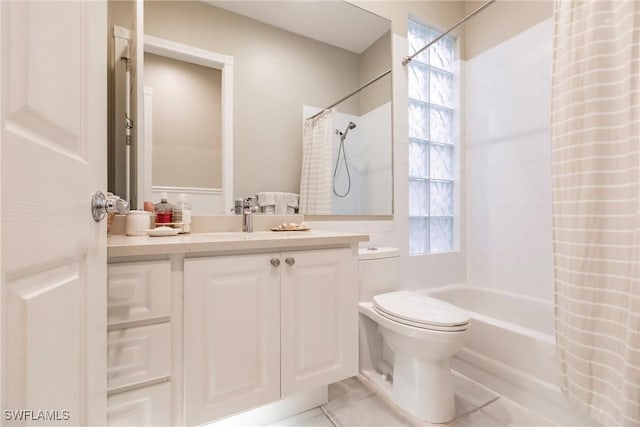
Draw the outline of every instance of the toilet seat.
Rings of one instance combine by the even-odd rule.
[[[397,291],[377,295],[373,297],[373,308],[380,315],[399,323],[418,328],[446,332],[455,332],[467,330],[469,322],[469,316],[464,310],[440,300],[428,297],[418,296],[408,291]]]

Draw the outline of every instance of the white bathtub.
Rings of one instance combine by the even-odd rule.
[[[451,285],[444,287],[425,290],[420,293],[449,302],[469,311],[471,319],[470,332],[464,348],[455,355],[452,361],[452,368],[463,375],[528,408],[558,425],[597,425],[592,421],[585,418],[569,407],[558,386],[559,380],[554,340],[554,319],[553,304],[546,300],[514,294],[483,287],[466,285]]]

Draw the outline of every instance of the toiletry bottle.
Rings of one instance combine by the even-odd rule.
[[[155,205],[155,215],[156,219],[155,221],[157,225],[167,225],[173,223],[173,206],[168,203],[167,193],[164,191],[161,195],[161,202]]]
[[[191,229],[191,207],[187,201],[187,194],[179,194],[179,200],[177,204],[173,210],[173,214],[174,228],[179,228],[181,233],[190,233]]]

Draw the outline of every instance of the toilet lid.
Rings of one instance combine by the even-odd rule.
[[[467,329],[469,321],[469,316],[465,311],[451,304],[430,297],[418,296],[408,291],[397,291],[373,296],[373,303],[374,307],[380,314],[398,322],[421,328],[448,331],[457,331]]]

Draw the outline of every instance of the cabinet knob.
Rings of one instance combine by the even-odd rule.
[[[270,262],[273,267],[279,267],[280,263],[280,259],[275,257],[271,259]]]
[[[296,265],[295,264],[295,258],[291,257],[287,257],[285,260],[285,263],[290,266]]]

